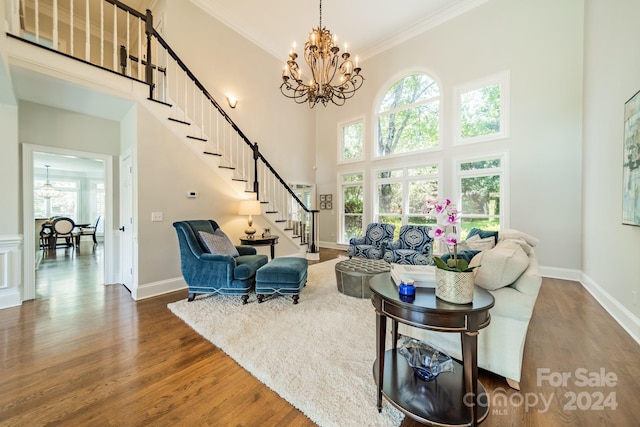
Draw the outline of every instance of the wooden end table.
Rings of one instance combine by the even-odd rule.
[[[490,324],[489,309],[494,306],[494,297],[486,290],[476,287],[472,303],[457,305],[436,298],[434,288],[417,287],[415,298],[412,302],[401,301],[397,287],[388,273],[382,273],[371,278],[369,283],[372,291],[372,303],[375,308],[377,336],[376,343],[377,359],[374,363],[374,378],[378,386],[377,407],[381,412],[383,396],[394,406],[410,417],[425,424],[439,426],[476,426],[485,419],[489,412],[488,403],[482,402],[482,406],[478,405],[478,397],[487,393],[478,379],[477,356],[477,332]],[[462,365],[455,360],[455,373],[441,373],[435,380],[429,382],[421,380],[415,375],[403,356],[398,353],[395,338],[392,349],[385,351],[387,317],[392,319],[392,336],[397,338],[398,322],[419,328],[445,332],[461,333],[462,349]]]
[[[271,259],[275,259],[275,246],[278,242],[279,236],[275,235],[272,235],[268,237],[264,237],[258,236],[252,237],[246,236],[240,237],[240,241],[242,245],[259,246],[270,246],[270,251]]]

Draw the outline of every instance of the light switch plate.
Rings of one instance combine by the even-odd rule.
[[[163,213],[161,212],[152,212],[151,217],[151,221],[154,222],[158,222],[163,221]]]

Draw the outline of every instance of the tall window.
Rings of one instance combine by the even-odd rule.
[[[339,161],[344,162],[360,160],[363,158],[363,142],[364,136],[363,131],[364,127],[362,119],[338,126],[340,131],[339,140],[341,142],[340,157]]]
[[[509,73],[503,73],[460,88],[456,91],[458,111],[456,129],[458,143],[468,143],[484,141],[508,137],[508,123],[509,101],[508,91],[509,83]]]
[[[377,109],[377,142],[374,152],[378,157],[400,154],[439,147],[440,107],[440,92],[437,83],[426,74],[415,74],[404,78],[393,85],[384,96]]]
[[[506,155],[499,155],[482,158],[457,161],[458,187],[460,198],[459,208],[462,212],[461,221],[462,235],[465,236],[471,228],[479,228],[487,230],[499,230],[501,224],[504,220],[503,197],[505,190],[505,177]]]
[[[35,217],[44,218],[48,218],[54,216],[67,216],[76,219],[78,218],[79,180],[57,179],[52,178],[50,182],[52,186],[60,191],[58,196],[47,199],[41,198],[34,194],[34,211]],[[34,178],[34,191],[46,183],[46,179],[38,178]]]
[[[354,173],[344,174],[340,176],[341,188],[340,233],[339,241],[344,243],[348,242],[350,238],[362,236],[363,230],[363,212],[364,196],[363,173]]]
[[[380,170],[376,172],[375,179],[376,196],[374,208],[374,219],[378,222],[390,223],[396,225],[396,234],[398,234],[401,225],[427,225],[430,220],[424,215],[425,202],[430,198],[439,196],[440,168],[438,164],[424,165]]]

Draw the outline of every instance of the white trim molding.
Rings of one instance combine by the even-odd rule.
[[[131,290],[133,299],[137,301],[138,300],[145,299],[181,290],[189,288],[182,277],[177,277],[175,278],[169,279],[143,284],[138,286],[134,289]]]
[[[588,276],[582,273],[580,282],[583,286],[614,319],[626,332],[630,334],[633,339],[640,344],[640,319],[631,312]]]
[[[21,265],[22,245],[23,237],[18,235],[6,235],[0,237],[0,309],[22,305],[21,293]]]

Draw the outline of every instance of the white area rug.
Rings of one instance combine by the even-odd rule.
[[[384,401],[383,413],[378,413],[376,406],[376,388],[372,374],[372,367],[375,356],[375,311],[369,299],[360,299],[343,295],[337,291],[334,267],[339,259],[309,266],[307,286],[301,291],[299,304],[294,305],[290,297],[271,297],[258,305],[255,294],[250,294],[249,304],[242,306],[239,296],[200,296],[194,302],[181,301],[169,304],[169,309],[195,330],[221,349],[262,382],[321,426],[399,426],[404,418],[402,413]]]

